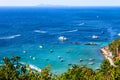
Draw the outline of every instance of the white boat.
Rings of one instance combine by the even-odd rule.
[[[95,58],[90,58],[89,61],[93,61],[94,59]]]
[[[120,33],[118,33],[118,36],[120,36]]]
[[[100,70],[99,66],[98,68],[97,66],[96,70]]]
[[[60,62],[64,62],[63,58],[62,60],[61,58]]]
[[[34,58],[33,56],[33,60],[36,60],[35,56]]]
[[[59,56],[57,57],[60,59],[63,57]]]
[[[24,53],[26,53],[25,49],[23,52]]]
[[[51,49],[50,52],[51,53],[55,52]]]
[[[81,62],[84,60],[80,59],[80,63]]]
[[[89,62],[90,65],[93,65],[95,63],[93,62]]]
[[[94,39],[98,39],[99,37],[100,36],[93,35],[92,38]]]
[[[69,38],[63,37],[65,36],[61,36],[57,38],[61,41],[64,41],[68,39]]]
[[[40,44],[39,48],[43,48],[42,44],[41,46]]]

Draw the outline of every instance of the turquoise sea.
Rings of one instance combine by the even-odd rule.
[[[91,7],[69,7],[65,8],[61,7],[54,8],[54,7],[49,8],[45,7],[44,8],[36,7],[15,7],[17,8],[11,7],[12,8],[5,7],[1,7],[0,10],[0,55],[1,63],[3,62],[2,59],[5,56],[9,57],[14,56],[20,56],[21,58],[20,62],[28,63],[28,64],[36,66],[40,68],[44,68],[46,66],[51,65],[52,67],[52,71],[57,73],[61,73],[67,71],[67,69],[73,67],[69,64],[85,65],[94,69],[99,68],[99,67],[101,63],[104,58],[100,51],[100,48],[107,45],[113,40],[120,37],[118,34],[120,33],[120,8],[118,7],[95,7],[97,8]],[[60,41],[58,37],[63,36],[67,38],[68,39],[64,41]],[[92,42],[98,45],[90,46],[92,45],[84,45],[90,42]],[[93,66],[89,63],[94,62]],[[88,60],[90,59],[95,59],[92,61]],[[97,38],[94,37],[99,37]]]

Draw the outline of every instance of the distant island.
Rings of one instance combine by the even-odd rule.
[[[57,5],[45,4],[38,4],[40,5],[36,5],[36,7],[70,7],[72,6],[61,5]]]

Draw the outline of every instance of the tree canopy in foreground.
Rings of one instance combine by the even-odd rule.
[[[119,80],[120,78],[120,59],[118,58],[115,63],[118,66],[116,67],[110,66],[110,64],[108,60],[104,60],[101,65],[99,70],[93,70],[92,68],[88,68],[85,66],[81,66],[73,65],[71,69],[68,69],[68,71],[61,74],[53,74],[50,69],[49,67],[45,67],[45,68],[40,71],[42,72],[35,71],[31,69],[27,66],[25,65],[21,65],[19,62],[20,57],[13,57],[9,59],[10,58],[4,57],[3,59],[4,63],[0,66],[0,80]]]

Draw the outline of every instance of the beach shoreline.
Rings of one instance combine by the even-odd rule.
[[[100,49],[106,60],[107,59],[109,61],[111,66],[115,66],[114,62],[112,58],[113,58],[112,52],[109,50],[108,46],[105,46]]]

